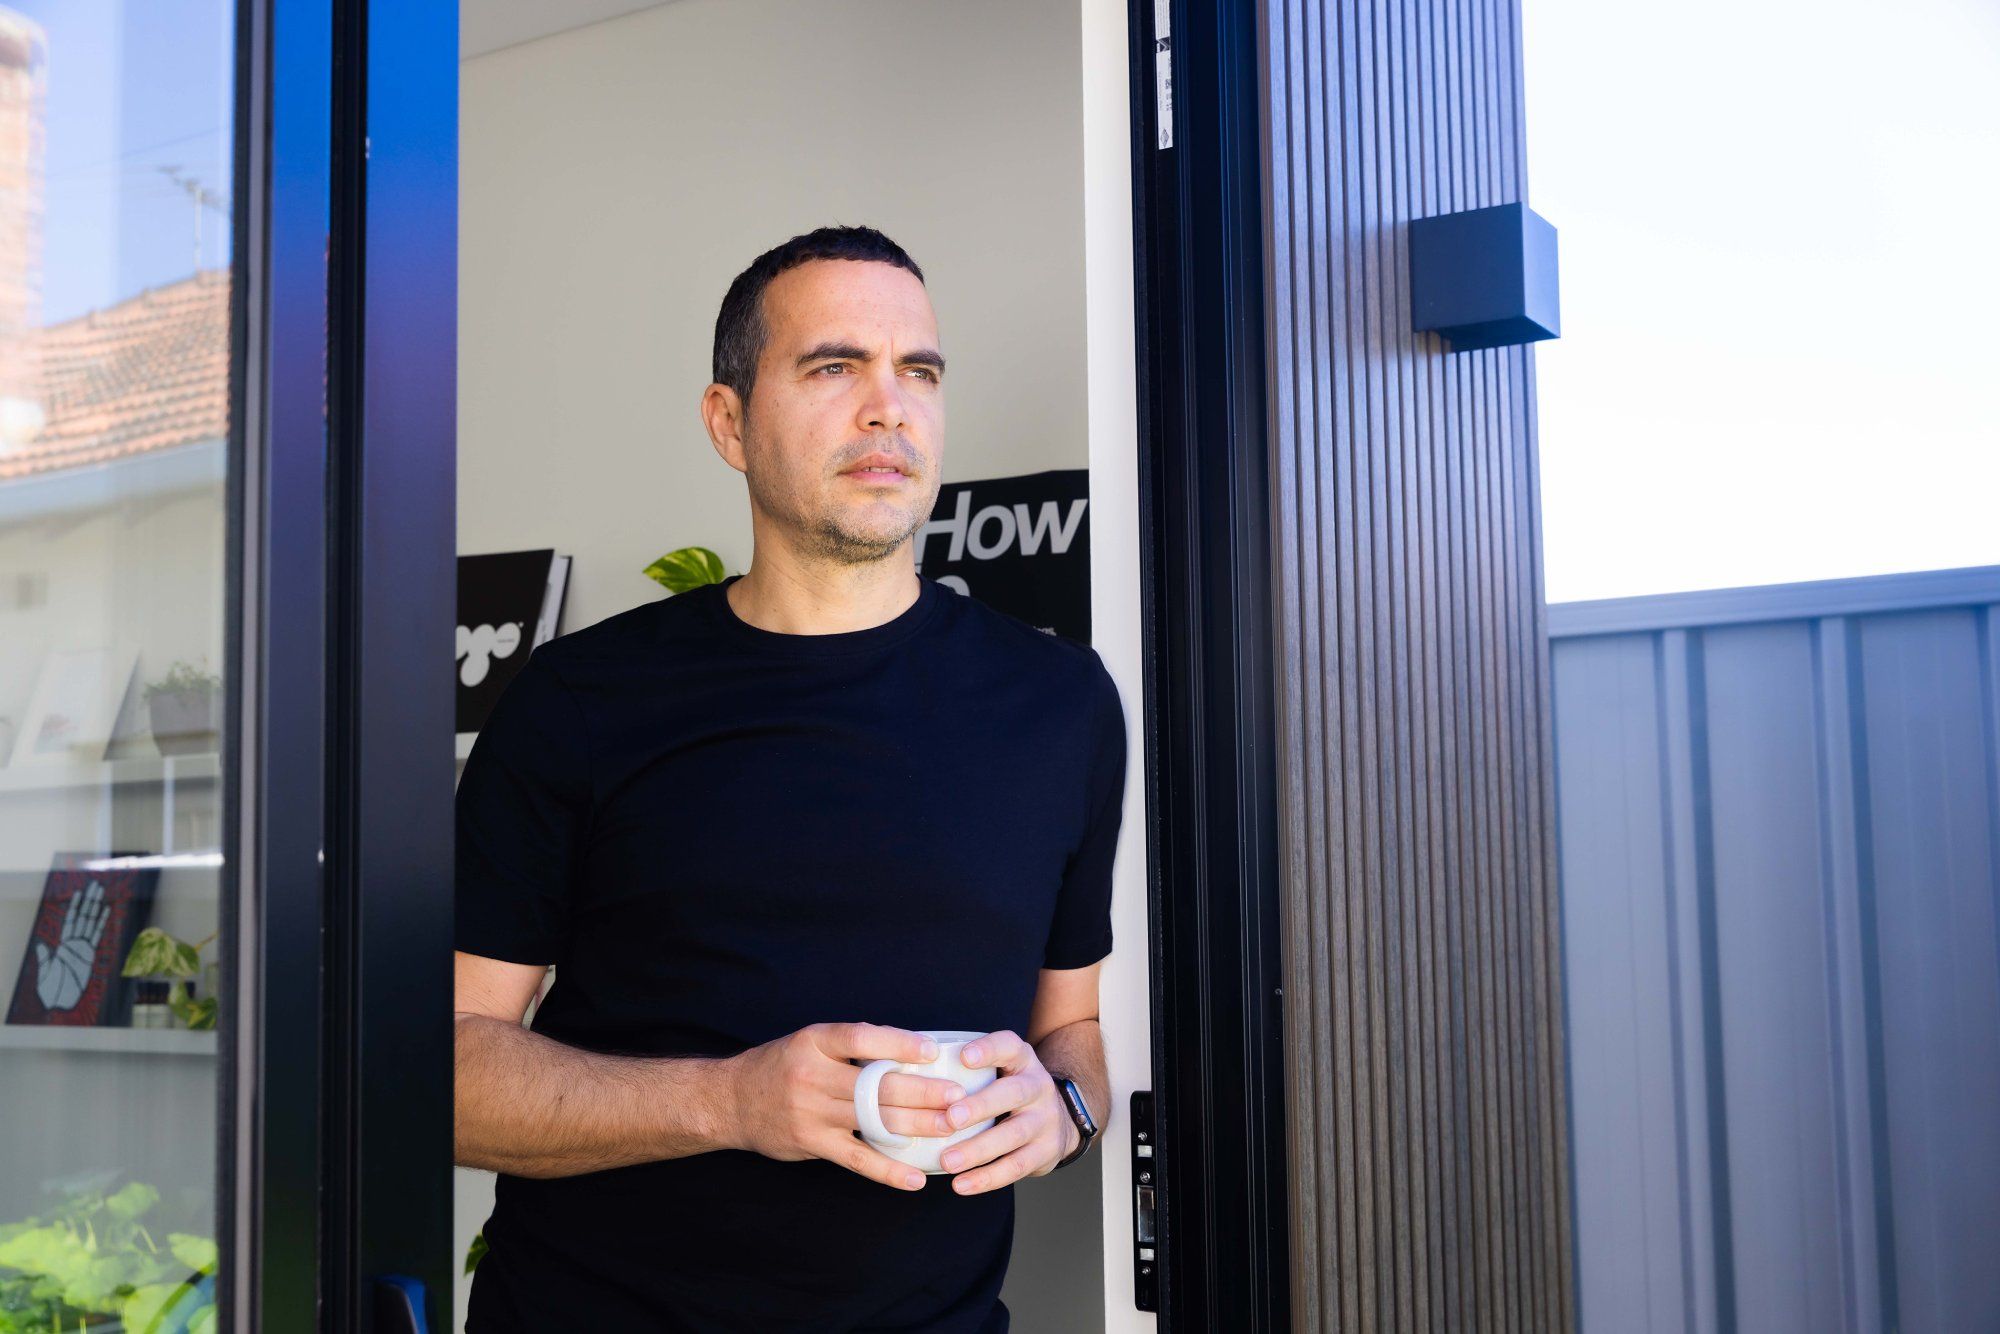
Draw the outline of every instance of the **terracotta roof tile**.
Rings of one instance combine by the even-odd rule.
[[[0,455],[0,480],[25,477],[223,437],[229,428],[230,282],[227,270],[209,270],[40,331],[40,400],[46,417],[41,431],[22,448]]]

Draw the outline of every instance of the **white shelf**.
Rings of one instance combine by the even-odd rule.
[[[170,783],[210,784],[220,775],[220,756],[210,753],[176,756],[142,756],[90,763],[30,762],[0,768],[0,793],[15,791],[54,791],[67,789],[159,785]],[[469,755],[478,733],[455,734],[455,760],[462,763]]]
[[[0,768],[0,792],[37,791],[188,783],[205,784],[214,782],[220,772],[220,756],[212,753],[172,756],[143,756],[91,763],[31,762]]]
[[[218,1034],[213,1030],[158,1029],[0,1024],[0,1050],[31,1050],[185,1056],[215,1056],[218,1050]]]
[[[170,863],[162,869],[173,873],[171,879],[163,878],[157,892],[159,898],[177,901],[214,902],[219,897],[220,867],[175,865]],[[0,903],[19,902],[40,903],[44,890],[44,882],[51,869],[47,864],[28,867],[0,867],[0,875],[5,875],[12,882],[0,881]]]

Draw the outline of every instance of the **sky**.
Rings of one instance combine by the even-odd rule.
[[[1522,0],[1529,204],[1559,230],[1562,338],[1536,348],[1548,598],[1561,601],[2000,563],[2000,222],[2000,5],[1990,0],[1811,0],[1683,0],[1669,7],[1584,0]]]
[[[232,151],[233,5],[222,0],[4,0],[5,6],[41,24],[46,38],[45,192],[42,323],[56,323],[188,275],[196,266],[196,204],[160,169],[167,166],[220,200],[201,217],[200,265],[209,268],[228,262]]]
[[[2000,10],[1993,0],[1685,0],[1668,8],[1581,0],[1522,0],[1530,205],[1559,229],[1563,338],[1537,346],[1547,597],[1559,601],[2000,563],[2000,248],[1990,240],[2000,209]],[[162,167],[213,192],[218,205],[201,211],[199,264],[227,262],[234,6],[225,0],[7,0],[45,28],[47,57],[43,323],[55,323],[187,275],[196,265],[196,204]]]

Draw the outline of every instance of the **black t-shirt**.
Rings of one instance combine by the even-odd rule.
[[[744,623],[715,584],[622,613],[538,647],[501,697],[469,756],[457,792],[456,948],[471,954],[557,968],[533,1030],[585,1050],[649,1055],[728,1055],[819,1022],[860,1020],[915,1029],[1026,1030],[1040,969],[1084,967],[1109,953],[1111,872],[1125,776],[1125,724],[1116,688],[1096,654],[922,578],[919,600],[884,625],[825,635],[780,634]],[[941,1175],[915,1193],[884,1186],[820,1159],[786,1164],[744,1151],[722,1151],[557,1179],[501,1176],[470,1303],[470,1331],[847,1330],[1000,1331],[1008,1321],[998,1297],[1013,1236],[1012,1189],[962,1198]]]

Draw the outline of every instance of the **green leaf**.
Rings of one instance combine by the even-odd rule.
[[[104,1201],[105,1207],[115,1218],[129,1222],[143,1215],[157,1203],[160,1197],[158,1189],[149,1184],[134,1181],[129,1183]]]
[[[215,1334],[217,1327],[217,1308],[211,1304],[194,1314],[187,1327],[188,1334]]]
[[[218,1010],[217,998],[213,996],[193,999],[188,996],[181,982],[175,981],[169,991],[167,1003],[170,1009],[189,1030],[211,1030],[215,1028]]]
[[[198,1303],[206,1304],[194,1287],[186,1283],[155,1284],[140,1288],[124,1301],[119,1315],[128,1334],[151,1334],[176,1327],[172,1317],[192,1312]]]
[[[122,971],[125,977],[160,976],[190,978],[198,976],[201,970],[199,955],[194,947],[156,927],[147,927],[135,940]]]
[[[726,576],[722,562],[718,554],[704,547],[692,546],[678,549],[662,556],[646,567],[643,572],[676,594],[708,584],[721,583]]]
[[[212,1274],[217,1271],[218,1249],[215,1240],[194,1234],[180,1233],[169,1233],[169,1246],[173,1254],[182,1264],[203,1274]]]
[[[37,1275],[52,1275],[59,1278],[88,1262],[89,1250],[81,1238],[65,1226],[51,1225],[26,1229],[0,1244],[0,1265]]]
[[[130,1288],[125,1279],[129,1264],[123,1256],[97,1256],[71,1278],[64,1288],[63,1298],[71,1307],[110,1314],[118,1311],[124,1299],[119,1294],[120,1287]]]
[[[474,1235],[468,1247],[463,1271],[466,1275],[470,1275],[489,1250],[489,1246],[482,1232]]]

